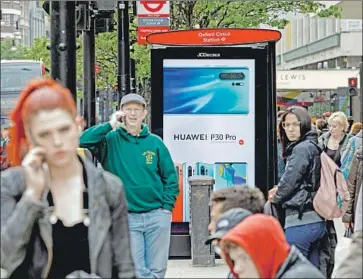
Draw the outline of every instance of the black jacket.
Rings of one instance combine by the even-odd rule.
[[[308,261],[295,246],[291,246],[290,252],[287,258],[281,266],[278,272],[274,278],[325,278],[319,271],[319,270]]]
[[[272,202],[279,205],[286,209],[286,215],[300,214],[313,210],[313,199],[319,187],[320,183],[321,160],[320,155],[322,151],[317,144],[317,131],[311,130],[299,140],[290,144],[286,149],[284,155],[286,159],[286,168],[284,173],[279,182],[278,188]]]

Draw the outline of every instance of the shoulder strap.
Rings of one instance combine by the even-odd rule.
[[[322,153],[323,150],[322,149],[319,145],[319,144],[311,140],[309,141],[318,149],[319,153]]]

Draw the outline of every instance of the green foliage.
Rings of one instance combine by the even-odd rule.
[[[27,59],[39,60],[43,61],[43,62],[48,69],[50,69],[51,63],[50,55],[50,51],[46,48],[47,44],[51,42],[50,41],[47,37],[42,37],[40,38],[36,38],[35,37],[33,46],[27,49],[25,55]]]
[[[1,59],[6,60],[20,59],[24,59],[25,58],[26,48],[22,46],[15,46],[13,42],[13,39],[6,39],[2,41],[1,42],[1,51],[0,56],[1,54]]]
[[[313,13],[317,14],[321,17],[340,17],[341,13],[341,9],[337,6],[332,6],[327,9],[325,5],[319,2],[307,1],[231,1],[227,0],[213,1],[177,1],[175,0],[171,2],[171,26],[172,30],[203,28],[254,28],[266,25],[277,28],[283,29],[288,22],[285,17],[289,13],[299,13],[306,14]],[[137,64],[138,78],[144,78],[150,76],[150,59],[149,50],[139,45],[138,52],[135,51],[134,55],[137,59]]]
[[[175,0],[171,2],[171,28],[174,30],[200,28],[229,28],[233,27],[242,28],[251,28],[266,25],[282,29],[288,22],[285,18],[286,13],[301,13],[306,14],[313,13],[323,17],[340,17],[341,13],[341,9],[337,6],[332,6],[327,9],[324,4],[318,2],[308,1],[231,1],[227,0],[213,1],[179,1]],[[117,32],[116,32],[102,33],[98,34],[96,38],[96,64],[101,67],[100,73],[96,74],[96,87],[100,89],[117,84]],[[135,59],[138,83],[144,84],[145,78],[150,77],[150,49],[136,43],[137,31],[137,20],[131,14],[130,35],[131,46],[132,50],[131,57]],[[35,45],[26,51],[26,57],[30,59],[42,59],[46,65],[50,68],[50,51],[46,49],[46,45],[50,41],[46,38],[38,38],[35,41]],[[77,39],[81,47],[77,52],[77,80],[82,84],[82,49],[81,39]]]
[[[318,13],[318,16],[321,17],[330,17],[341,18],[342,14],[342,7],[341,7],[337,5],[333,5],[328,8],[329,9],[324,9]]]
[[[172,1],[171,18],[172,16],[172,29],[188,29],[197,27],[204,28],[211,28],[215,27],[226,28],[230,27],[245,28],[258,27],[263,24],[278,28],[282,28],[288,23],[284,17],[287,13],[319,13],[320,16],[335,16],[339,15],[339,9],[335,6],[326,9],[324,4],[318,2],[308,1],[231,1],[223,0],[221,1]]]
[[[41,60],[50,71],[51,67],[51,61],[50,50],[47,49],[47,45],[50,43],[50,39],[46,37],[39,37],[41,38],[36,38],[32,47],[26,48],[25,53],[25,58],[30,59],[37,60]],[[83,64],[82,57],[82,49],[81,40],[79,37],[77,40],[77,44],[80,44],[81,48],[77,50],[77,62],[76,60],[77,66],[77,80],[81,85],[82,83]]]
[[[96,40],[96,47],[95,54],[96,58],[95,60],[97,65],[101,67],[101,71],[96,75],[96,88],[105,88],[109,86],[114,86],[117,82],[117,32],[108,32],[106,33],[101,33],[97,35]]]

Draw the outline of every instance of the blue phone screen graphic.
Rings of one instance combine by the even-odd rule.
[[[184,222],[189,222],[190,220],[190,189],[189,180],[188,182],[189,177],[196,175],[196,165],[194,164],[184,163],[183,165],[183,169],[184,189],[184,193],[183,191],[184,197],[184,218]]]
[[[214,191],[217,191],[224,188],[229,187],[238,186],[242,186],[247,184],[247,164],[245,163],[216,163],[215,166],[215,182]]]
[[[198,163],[196,165],[197,170],[197,174],[203,176],[214,177],[214,164]]]
[[[176,68],[166,68],[164,70],[163,88],[164,94],[163,102],[164,114],[249,114],[249,69],[245,67],[235,68]]]

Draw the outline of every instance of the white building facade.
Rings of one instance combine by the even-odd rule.
[[[282,32],[282,39],[277,43],[276,52],[277,70],[289,73],[295,77],[300,76],[300,83],[304,82],[304,86],[289,87],[278,85],[278,94],[281,98],[280,102],[285,102],[290,98],[294,98],[304,102],[307,97],[315,99],[309,109],[312,113],[320,114],[325,110],[342,110],[358,120],[361,112],[359,96],[352,97],[344,96],[336,97],[339,87],[348,87],[348,77],[359,77],[359,65],[362,61],[363,50],[362,41],[362,14],[363,10],[362,1],[342,1],[338,4],[342,9],[342,18],[319,18],[315,16],[303,15],[291,20]],[[310,81],[302,77],[301,72],[305,73],[304,77],[310,76]],[[292,84],[297,84],[295,80]]]
[[[0,4],[1,6],[1,40],[12,39],[14,46],[19,45],[24,45],[29,46],[33,44],[35,38],[49,35],[49,24],[45,12],[42,8],[39,0],[35,1],[11,1],[1,0]]]

